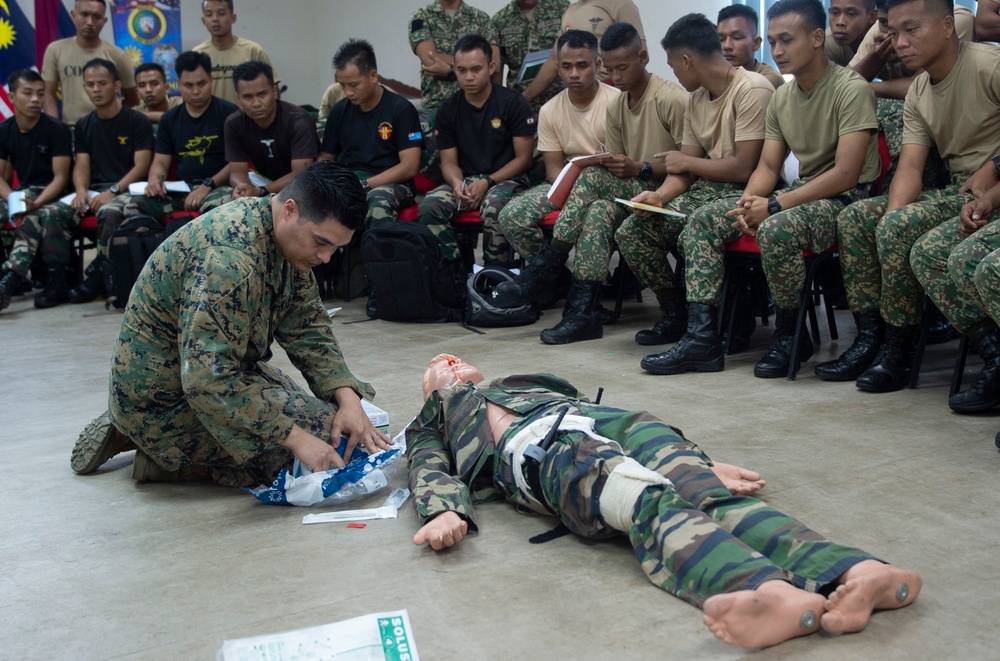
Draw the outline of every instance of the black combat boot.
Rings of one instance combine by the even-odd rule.
[[[885,324],[878,309],[854,314],[857,327],[857,335],[851,346],[836,359],[818,364],[815,368],[815,373],[820,379],[830,381],[854,381],[872,365],[885,339]]]
[[[599,303],[601,282],[580,282],[574,278],[569,291],[561,320],[555,327],[543,330],[540,334],[541,342],[548,344],[565,344],[578,341],[597,339],[603,337],[603,327]]]
[[[931,306],[928,313],[929,318],[927,329],[926,345],[932,345],[942,344],[957,338],[959,333],[939,309],[935,306]]]
[[[13,296],[21,295],[25,290],[26,286],[30,288],[30,283],[19,275],[13,271],[7,271],[0,279],[0,311],[8,307]]]
[[[754,376],[760,378],[777,378],[788,375],[791,362],[793,358],[791,354],[794,337],[798,311],[776,307],[775,314],[775,330],[772,336],[770,347],[763,357],[754,366]],[[803,325],[800,335],[800,343],[795,368],[813,355],[813,345],[803,321]]]
[[[50,308],[60,305],[69,301],[66,267],[61,265],[51,265],[46,267],[46,279],[47,283],[43,292],[34,298],[34,308]]]
[[[639,345],[652,346],[677,342],[684,334],[687,328],[688,320],[684,288],[675,286],[665,292],[660,300],[660,309],[664,312],[664,316],[649,330],[641,330],[636,333],[635,340]]]
[[[106,258],[96,257],[86,269],[84,282],[69,290],[68,296],[71,303],[86,303],[107,295],[106,286],[107,277],[105,273],[110,272],[110,264]]]
[[[377,301],[374,290],[374,285],[371,285],[366,304],[366,316],[370,319],[378,319],[378,308]]]
[[[547,298],[548,291],[555,288],[559,280],[569,253],[560,251],[544,243],[542,249],[532,262],[524,268],[514,281],[500,283],[492,291],[492,303],[499,308],[511,308],[523,306]]]
[[[915,324],[903,327],[887,325],[884,342],[877,356],[872,364],[856,381],[857,388],[866,392],[880,393],[897,391],[907,387],[911,374],[915,351],[916,339],[919,328]]]
[[[985,411],[1000,405],[1000,330],[992,320],[975,325],[969,332],[970,339],[984,363],[979,377],[968,390],[950,395],[948,402],[950,408],[957,413],[967,413]]]
[[[718,331],[718,314],[716,306],[700,303],[691,303],[687,305],[688,329],[674,347],[662,353],[649,355],[643,358],[640,364],[643,369],[654,374],[678,374],[690,371],[703,372],[713,372],[722,371],[724,367],[724,356],[723,343]]]

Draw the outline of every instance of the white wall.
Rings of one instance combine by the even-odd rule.
[[[338,46],[351,37],[368,39],[375,48],[381,73],[419,88],[419,64],[409,47],[407,25],[411,14],[430,0],[235,0],[236,34],[260,43],[269,54],[283,82],[289,88],[284,98],[295,103],[318,105],[322,93],[333,79],[331,59]],[[730,0],[706,0],[695,7],[675,0],[635,0],[640,10],[651,53],[651,70],[665,77],[672,78],[659,42],[672,22],[690,11],[699,10],[713,20],[721,7],[730,4]],[[200,0],[182,0],[182,48],[188,49],[207,39],[207,33],[200,21]],[[504,6],[506,0],[471,0],[470,4],[492,14]],[[34,2],[20,0],[19,6],[33,21]],[[110,20],[102,36],[109,41],[114,40]],[[73,0],[62,0],[71,9]]]

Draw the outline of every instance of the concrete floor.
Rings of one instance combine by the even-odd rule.
[[[0,538],[0,659],[210,659],[225,639],[322,624],[381,610],[408,608],[420,656],[426,660],[730,658],[744,654],[717,641],[703,626],[701,612],[647,583],[625,542],[591,543],[570,536],[536,547],[526,539],[551,527],[549,520],[517,513],[503,502],[480,506],[481,531],[452,552],[438,554],[410,543],[419,524],[409,504],[397,520],[372,522],[362,531],[338,525],[302,526],[303,509],[263,506],[246,493],[207,485],[134,484],[130,478],[131,454],[120,456],[94,476],[74,476],[68,458],[79,430],[106,406],[108,364],[121,316],[97,303],[38,311],[23,297],[0,315],[0,375],[5,403],[0,409],[0,457],[7,483]],[[457,325],[404,325],[379,321],[336,326],[342,348],[355,374],[372,382],[396,432],[419,409],[421,372],[432,355],[447,350],[474,361],[488,376],[540,370],[556,372],[593,396],[602,385],[609,405],[647,409],[681,428],[713,457],[760,470],[770,482],[762,497],[831,538],[861,547],[924,575],[924,591],[914,607],[877,615],[864,633],[833,638],[811,635],[756,654],[760,659],[1000,659],[996,614],[1000,455],[992,443],[1000,418],[952,415],[945,402],[956,343],[930,348],[920,388],[881,396],[862,395],[852,384],[820,383],[807,365],[797,382],[754,380],[750,369],[760,350],[731,358],[724,373],[662,377],[648,376],[637,367],[644,350],[632,341],[633,332],[653,322],[658,314],[647,292],[645,304],[627,303],[623,319],[599,340],[552,348],[539,343],[537,333],[559,317],[552,310],[536,326],[472,333]],[[848,313],[840,312],[843,341],[825,342],[817,358],[829,358],[847,346],[854,332]],[[363,299],[346,304],[337,322],[363,319]],[[754,344],[765,345],[771,329],[758,329]],[[292,369],[280,350],[274,364]],[[379,503],[382,495],[350,507]]]

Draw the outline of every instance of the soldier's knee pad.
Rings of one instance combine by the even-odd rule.
[[[623,457],[623,461],[609,473],[599,499],[599,508],[601,515],[610,527],[627,533],[631,526],[636,503],[644,490],[652,486],[666,486],[671,484],[669,480],[656,472],[643,466],[630,457]]]

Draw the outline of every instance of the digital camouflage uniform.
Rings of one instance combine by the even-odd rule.
[[[533,261],[541,249],[544,242],[544,233],[537,223],[551,212],[559,209],[548,200],[547,196],[552,184],[544,183],[533,187],[514,197],[499,214],[498,219],[501,231],[518,254],[529,264]]]
[[[483,223],[483,259],[485,265],[496,264],[505,265],[508,261],[510,245],[500,228],[498,217],[505,205],[518,193],[527,187],[527,180],[523,176],[501,182],[488,189],[478,210]],[[418,221],[427,226],[439,242],[444,259],[450,261],[458,261],[461,256],[452,222],[463,210],[459,208],[451,186],[446,184],[428,193],[418,205]],[[475,181],[484,178],[484,175],[474,175],[464,178],[466,186]]]
[[[954,326],[963,333],[968,333],[974,325],[990,317],[989,305],[997,306],[994,302],[982,298],[977,287],[977,270],[982,262],[992,253],[1000,248],[1000,226],[995,221],[1000,218],[1000,214],[994,213],[990,223],[968,236],[961,235],[959,218],[954,218],[929,231],[915,243],[910,254],[911,267],[917,279],[933,302]]]
[[[384,225],[395,220],[400,210],[413,204],[415,199],[415,194],[412,184],[396,184],[381,185],[371,189],[367,195],[368,208],[365,221],[366,229]]]
[[[611,528],[600,514],[599,500],[609,473],[628,456],[672,482],[646,488],[636,502],[628,535],[643,570],[655,585],[699,607],[713,594],[753,589],[768,580],[786,580],[797,587],[815,592],[830,584],[854,564],[874,558],[865,552],[831,543],[799,522],[752,497],[733,496],[712,472],[707,456],[666,424],[647,413],[627,411],[591,404],[569,383],[548,374],[511,376],[480,388],[465,384],[432,394],[406,432],[410,486],[419,518],[425,523],[440,513],[453,510],[465,519],[472,531],[478,530],[472,502],[502,495],[509,501],[543,514],[548,514],[516,485],[511,455],[502,452],[504,445],[525,425],[570,403],[572,413],[594,419],[596,433],[621,445],[611,445],[577,432],[560,433],[538,470],[544,499],[572,533],[597,540],[623,534]],[[487,400],[517,413],[508,431],[494,446],[486,412]]]
[[[312,273],[297,271],[276,250],[270,197],[241,199],[204,215],[178,231],[156,250],[142,271],[130,296],[114,351],[110,381],[109,416],[114,425],[166,471],[193,464],[211,466],[213,481],[230,486],[254,486],[272,481],[280,468],[291,463],[293,454],[281,446],[295,424],[321,439],[329,440],[336,407],[333,394],[339,387],[349,387],[368,399],[374,394],[372,387],[355,379],[345,364]],[[272,341],[276,339],[308,382],[312,395],[270,364]]]
[[[455,45],[460,38],[469,34],[480,34],[488,39],[490,34],[490,18],[488,14],[467,4],[463,1],[454,16],[450,16],[436,0],[412,14],[409,24],[409,43],[414,52],[419,43],[425,41],[433,42],[436,52],[452,56]],[[444,80],[435,78],[421,71],[420,82],[422,97],[422,109],[427,110],[435,110],[447,99],[460,89],[456,79]],[[433,128],[433,117],[429,122]]]
[[[886,213],[888,197],[882,196],[857,202],[843,210],[837,220],[840,257],[848,303],[853,312],[860,313],[879,309],[885,322],[898,327],[914,325],[920,321],[924,293],[910,266],[910,250],[922,235],[940,224],[945,219],[956,216],[963,205],[972,199],[971,194],[958,193],[960,182],[966,178],[960,175],[948,188],[924,190],[917,201]]]
[[[1000,226],[995,222],[979,230],[976,234],[982,234],[978,239],[994,246],[994,250],[983,258],[975,268],[974,281],[978,294],[978,298],[983,304],[984,309],[996,323],[1000,323],[1000,239]]]
[[[41,244],[42,261],[49,266],[69,266],[71,259],[71,231],[78,225],[78,220],[72,208],[60,202],[56,202],[42,206],[33,212],[24,214],[18,219],[13,244],[1,270],[14,272],[24,279],[28,279],[31,266]],[[0,198],[0,219],[5,222],[8,217],[8,204],[6,198]],[[42,189],[31,189],[25,198],[34,199]]]
[[[563,13],[570,4],[568,0],[541,0],[534,9],[530,18],[517,5],[516,0],[513,0],[492,16],[489,41],[500,48],[501,62],[508,66],[505,86],[523,93],[531,81],[519,84],[518,79],[525,57],[531,53],[553,48],[555,43],[561,32],[561,21]],[[562,81],[558,76],[553,84],[530,103],[536,114],[545,103],[563,89]]]
[[[785,309],[797,309],[800,304],[805,273],[802,251],[823,252],[836,242],[836,216],[848,202],[865,197],[868,187],[859,187],[850,190],[838,198],[811,201],[770,216],[759,226],[756,238],[761,250],[761,261],[776,305]],[[724,268],[725,244],[737,240],[742,233],[731,225],[736,221],[725,214],[736,207],[740,197],[730,197],[697,209],[690,218],[680,238],[685,259],[685,281],[688,302],[719,305]],[[792,189],[785,188],[775,191],[770,195],[778,196]]]
[[[563,208],[553,228],[553,238],[575,246],[574,275],[578,281],[603,282],[607,275],[608,266],[613,250],[615,232],[629,213],[626,206],[613,202],[615,198],[631,199],[641,192],[655,190],[661,184],[661,180],[642,180],[634,177],[619,178],[600,165],[584,169],[574,184]]]
[[[113,232],[126,219],[139,214],[148,215],[158,220],[164,219],[167,215],[184,210],[187,193],[169,193],[162,198],[150,197],[143,195],[135,196],[125,193],[115,197],[101,208],[97,214],[98,226],[97,251],[99,256],[108,257],[108,246]],[[203,200],[198,210],[199,215],[232,201],[232,186],[218,186],[209,192]]]
[[[687,224],[687,219],[663,214],[654,214],[649,219],[632,213],[625,220],[615,233],[615,238],[622,255],[641,283],[657,292],[673,288],[676,284],[673,270],[668,258],[670,250],[678,246],[681,233]],[[664,205],[666,209],[689,216],[700,208],[721,199],[740,195],[743,187],[738,184],[713,182],[699,178],[683,193]]]

